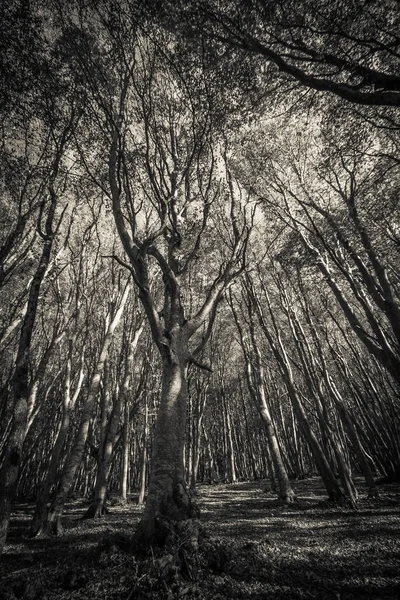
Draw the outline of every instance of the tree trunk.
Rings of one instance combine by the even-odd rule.
[[[230,483],[236,483],[237,479],[235,457],[232,434],[232,429],[231,418],[228,404],[224,388],[222,383],[221,387],[221,391],[223,410],[224,419],[226,435],[226,455],[225,460],[227,468],[226,469],[226,474],[229,479]]]
[[[267,403],[263,379],[263,368],[261,362],[261,357],[258,348],[255,348],[259,371],[258,391],[258,395],[260,406],[260,413],[265,426],[270,450],[270,454],[273,465],[275,477],[278,487],[278,497],[288,503],[292,503],[295,499],[295,495],[290,483],[283,461],[270,411]]]
[[[253,479],[256,480],[259,478],[258,475],[255,455],[252,438],[250,432],[248,421],[245,399],[243,391],[243,385],[239,377],[239,385],[241,398],[242,402],[243,414],[245,427],[247,440],[247,445],[248,449],[251,468]]]
[[[261,354],[255,336],[253,299],[251,294],[248,290],[246,301],[246,305],[249,316],[249,324],[251,347],[254,357],[254,365],[246,345],[243,331],[236,314],[231,304],[231,306],[239,333],[242,347],[246,362],[247,367],[246,372],[246,378],[249,391],[259,409],[266,431],[270,456],[273,467],[273,473],[272,477],[277,485],[277,491],[280,498],[289,504],[295,500],[295,496],[292,488],[283,462],[281,453],[276,436],[275,429],[267,402],[264,384],[264,371],[261,358]]]
[[[249,281],[248,289],[251,299],[254,304],[256,310],[260,325],[271,348],[279,366],[301,431],[309,446],[318,470],[324,483],[330,500],[337,501],[342,498],[343,494],[337,482],[327,459],[310,425],[305,411],[294,384],[290,363],[271,309],[268,295],[265,289],[263,290],[267,302],[272,323],[276,333],[277,343],[273,339],[264,317],[263,311],[258,299],[253,290]]]
[[[270,458],[272,463],[275,482],[277,486],[278,497],[288,503],[292,503],[295,499],[295,495],[290,483],[283,461],[270,412],[266,399],[264,386],[261,379],[263,372],[259,373],[260,382],[258,382],[257,391],[253,390],[255,396],[259,403],[261,417],[265,426],[269,449]]]
[[[201,441],[203,426],[203,420],[209,384],[208,382],[203,386],[199,379],[196,383],[196,408],[195,413],[193,416],[193,433],[194,437],[193,444],[193,453],[192,468],[190,474],[190,489],[194,491],[196,487],[200,459]]]
[[[31,537],[37,536],[43,533],[47,534],[48,514],[48,505],[51,489],[54,484],[60,460],[61,451],[67,436],[70,420],[70,414],[74,407],[82,386],[84,375],[84,352],[82,352],[79,376],[77,386],[74,394],[72,398],[70,393],[72,364],[73,342],[70,338],[68,346],[68,354],[64,387],[64,396],[63,409],[61,421],[52,452],[46,477],[40,488],[37,499],[36,506],[30,529],[30,533]]]
[[[76,472],[82,460],[88,435],[94,407],[100,385],[101,378],[114,332],[121,318],[130,289],[129,285],[126,285],[124,292],[120,300],[120,304],[112,320],[108,325],[94,373],[91,382],[85,404],[82,412],[81,419],[74,446],[64,469],[59,486],[50,507],[48,518],[52,528],[57,535],[62,533],[61,517],[66,499],[69,491],[73,484]]]
[[[124,419],[122,433],[122,459],[120,479],[120,498],[123,503],[127,502],[128,486],[129,462],[130,450],[130,431],[129,408],[129,403],[128,398],[125,398],[124,415]]]
[[[110,396],[110,375],[108,359],[104,362],[103,381],[103,386],[100,405],[100,421],[99,442],[98,451],[96,455],[97,460],[96,479],[92,500],[90,505],[82,519],[96,518],[100,518],[107,512],[105,504],[106,502],[107,482],[112,460],[112,455],[121,409],[121,395],[117,389],[118,395],[111,413],[110,421],[107,420],[107,412]]]
[[[151,470],[147,500],[143,516],[135,535],[134,544],[141,545],[164,545],[172,532],[182,534],[186,528],[196,545],[198,534],[196,520],[198,515],[191,502],[185,486],[184,452],[187,402],[186,361],[187,352],[182,346],[182,334],[179,330],[175,335],[177,339],[174,345],[173,360],[164,357],[163,364],[162,387],[159,410],[156,423]]]
[[[147,448],[149,433],[149,425],[148,402],[147,398],[146,396],[145,411],[145,418],[143,436],[143,445],[140,460],[140,473],[139,486],[138,504],[143,506],[145,495],[146,485],[147,467],[148,457]]]
[[[32,338],[36,317],[41,287],[49,265],[50,261],[53,238],[53,223],[57,200],[52,187],[52,200],[46,221],[46,231],[48,235],[44,243],[40,260],[29,290],[28,304],[21,329],[14,373],[12,382],[14,403],[13,408],[13,418],[2,467],[0,471],[0,555],[3,549],[7,535],[12,502],[15,494],[22,457],[22,450],[27,428],[29,403],[29,366]]]
[[[290,398],[293,403],[293,407],[299,423],[300,429],[309,446],[319,473],[323,481],[330,500],[335,502],[341,499],[343,494],[337,482],[327,459],[312,429],[300,400],[297,396],[296,392],[290,384],[288,388]]]

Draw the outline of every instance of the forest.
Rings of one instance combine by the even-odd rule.
[[[0,600],[144,599],[397,599],[400,595],[400,16],[397,0],[3,0],[0,5]]]

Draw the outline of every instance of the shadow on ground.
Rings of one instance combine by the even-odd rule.
[[[400,595],[400,487],[397,483],[380,486],[380,498],[369,500],[359,481],[361,496],[359,510],[327,504],[319,479],[313,478],[293,483],[298,501],[289,507],[278,501],[265,482],[243,483],[232,485],[200,486],[197,497],[205,532],[205,544],[218,554],[218,560],[209,562],[207,568],[199,567],[196,580],[184,587],[159,590],[150,580],[147,594],[130,596],[130,600],[173,598],[223,600],[313,598],[324,600],[379,599],[398,600]],[[80,521],[87,506],[80,501],[69,504],[64,521],[65,533],[61,538],[28,539],[29,523],[33,506],[20,504],[15,507],[7,546],[0,563],[0,600],[61,600],[84,599],[108,600],[127,599],[138,576],[138,567],[135,558],[115,547],[105,549],[107,540],[115,534],[131,534],[142,512],[134,503],[111,508],[110,514],[103,519]]]

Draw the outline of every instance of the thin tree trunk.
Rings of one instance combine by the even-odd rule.
[[[354,423],[335,385],[328,374],[328,378],[332,390],[332,394],[338,411],[339,416],[344,426],[364,477],[370,496],[376,496],[377,494],[375,480],[367,457],[363,447],[362,446]]]
[[[259,409],[262,420],[265,426],[270,456],[273,467],[273,476],[277,486],[277,491],[280,498],[289,504],[295,500],[295,496],[288,477],[283,461],[276,435],[265,393],[264,380],[264,371],[262,363],[260,351],[255,338],[253,300],[248,292],[246,306],[248,311],[251,346],[254,357],[255,369],[253,366],[253,362],[246,347],[243,331],[236,314],[231,304],[231,306],[239,333],[241,343],[247,366],[246,375],[247,382],[250,393]]]
[[[31,537],[40,535],[41,533],[47,534],[48,502],[49,504],[51,488],[54,484],[60,460],[61,451],[67,436],[70,420],[70,416],[81,390],[84,377],[84,351],[82,351],[79,375],[77,385],[72,399],[70,394],[71,381],[72,359],[74,340],[70,339],[68,343],[68,353],[64,386],[64,391],[63,408],[60,425],[58,431],[51,455],[50,461],[47,474],[40,488],[38,495],[34,514],[30,529],[30,533]]]
[[[124,419],[122,433],[122,456],[121,463],[120,486],[120,498],[124,504],[127,500],[127,496],[129,491],[128,482],[129,467],[130,445],[130,433],[129,402],[128,397],[126,397],[124,407]]]
[[[48,518],[54,532],[58,534],[62,533],[61,517],[66,499],[69,491],[73,484],[76,472],[82,460],[84,454],[85,446],[88,436],[90,423],[92,416],[95,403],[100,385],[101,378],[114,332],[121,318],[128,296],[130,287],[127,283],[118,308],[114,316],[108,325],[98,360],[92,378],[85,404],[83,409],[74,447],[66,464],[57,490],[50,507]]]
[[[0,471],[0,555],[3,549],[7,536],[11,507],[15,494],[22,457],[22,449],[25,438],[28,420],[29,396],[29,367],[32,337],[35,323],[41,287],[50,263],[52,244],[54,236],[53,229],[53,224],[57,200],[54,190],[51,186],[51,203],[46,221],[46,232],[47,236],[44,242],[41,257],[29,290],[28,303],[21,330],[16,360],[16,365],[12,381],[14,402],[13,407],[13,418],[2,467]]]
[[[247,414],[245,398],[244,396],[242,383],[239,378],[239,385],[242,402],[243,413],[246,432],[247,440],[247,444],[252,474],[254,480],[258,480],[258,474],[257,470],[255,454],[254,449],[252,438],[250,432]]]
[[[301,432],[309,445],[319,473],[321,475],[329,497],[333,501],[337,501],[342,498],[343,494],[337,482],[327,459],[311,427],[301,401],[294,385],[290,364],[275,321],[271,309],[268,296],[265,289],[263,290],[269,309],[273,326],[275,330],[277,338],[277,344],[273,339],[265,320],[261,306],[249,283],[248,288],[257,313],[260,325],[273,352],[279,366],[300,427]]]
[[[227,475],[231,483],[236,483],[237,479],[234,448],[233,444],[232,429],[231,418],[228,404],[225,392],[224,386],[221,384],[221,392],[223,409],[224,413],[224,417],[226,432],[226,442],[227,446],[226,449],[227,471]]]
[[[194,445],[192,467],[190,475],[190,488],[193,492],[196,487],[200,458],[201,440],[203,429],[203,420],[206,403],[209,384],[208,381],[203,387],[198,379],[196,387],[197,392],[196,397],[196,409],[194,417]]]
[[[149,435],[149,420],[148,401],[146,396],[145,405],[145,415],[143,437],[143,445],[140,460],[140,468],[139,487],[138,504],[143,505],[144,503],[146,487],[147,467],[148,458],[147,451],[147,447]]]

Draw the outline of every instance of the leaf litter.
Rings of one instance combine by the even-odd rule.
[[[179,599],[220,600],[307,599],[348,600],[352,599],[397,600],[400,596],[400,484],[385,484],[379,487],[379,498],[369,499],[359,480],[360,500],[358,509],[332,505],[324,500],[324,492],[318,477],[292,483],[298,500],[292,505],[284,505],[265,489],[265,482],[243,482],[229,485],[199,486],[197,497],[204,529],[199,553],[182,574],[172,550],[163,552],[156,550],[147,557],[135,557],[128,552],[126,540],[133,532],[143,510],[132,501],[122,506],[112,506],[108,515],[101,519],[81,521],[86,505],[77,501],[68,504],[64,522],[65,531],[62,537],[30,539],[28,535],[33,505],[16,504],[12,517],[8,542],[0,562],[0,600],[7,600],[120,600],[165,600]]]

